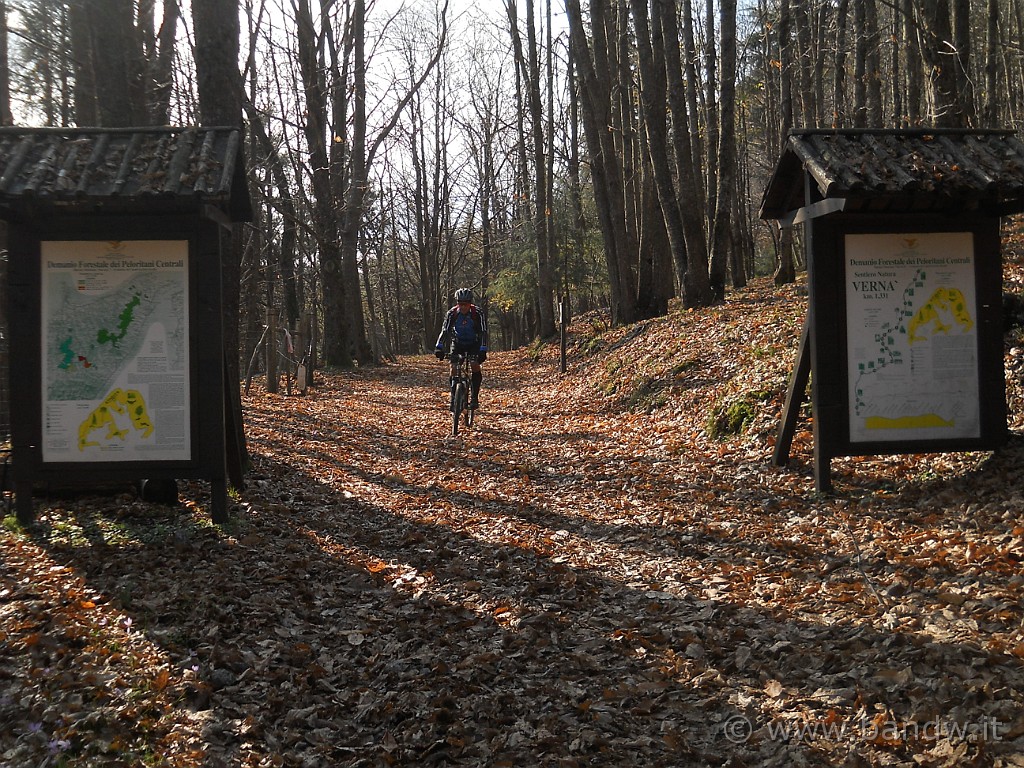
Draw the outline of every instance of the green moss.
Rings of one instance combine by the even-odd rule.
[[[597,353],[606,348],[607,344],[603,336],[595,336],[584,341],[581,345],[581,351],[586,355],[592,355]]]
[[[686,373],[694,369],[700,365],[700,360],[695,358],[689,358],[674,364],[669,370],[670,377],[677,378]]]
[[[747,393],[738,399],[716,405],[709,418],[707,427],[709,435],[716,439],[724,439],[728,437],[741,434],[754,419],[762,403],[770,399],[772,395],[771,391],[758,390]]]
[[[544,350],[547,345],[539,336],[530,345],[527,350],[527,353],[532,362],[538,362],[541,358]]]
[[[661,407],[667,402],[669,391],[667,383],[662,379],[655,377],[646,377],[641,382],[626,398],[626,406],[631,410],[641,410],[649,412]]]

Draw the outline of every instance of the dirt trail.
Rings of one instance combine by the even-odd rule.
[[[451,439],[444,366],[430,357],[407,358],[380,369],[325,376],[303,397],[254,392],[243,401],[253,466],[226,530],[209,526],[204,484],[186,484],[182,508],[158,508],[127,497],[51,503],[31,535],[4,533],[0,591],[4,646],[0,656],[0,764],[35,764],[58,753],[67,765],[290,766],[651,766],[892,764],[895,760],[927,766],[1024,764],[1024,651],[1019,504],[1021,445],[930,481],[905,482],[922,467],[914,457],[869,463],[835,498],[814,497],[806,466],[784,471],[769,467],[764,444],[715,443],[702,434],[689,402],[710,397],[695,375],[684,402],[641,414],[614,408],[579,370],[563,380],[554,357],[505,352],[488,360],[478,424]]]
[[[1018,658],[994,658],[966,638],[969,619],[939,617],[928,642],[888,630],[919,622],[928,609],[882,595],[887,560],[880,556],[878,575],[869,575],[839,521],[861,524],[846,502],[807,503],[806,475],[739,464],[694,442],[683,457],[662,436],[686,427],[644,414],[615,412],[592,389],[561,383],[552,358],[532,363],[522,354],[504,353],[489,360],[478,426],[456,439],[448,437],[442,367],[430,358],[406,359],[393,369],[333,378],[309,400],[260,401],[253,435],[265,458],[306,465],[296,523],[326,551],[376,575],[394,590],[388,599],[429,606],[409,646],[389,647],[387,633],[365,635],[384,674],[365,681],[379,702],[402,702],[411,719],[396,736],[399,763],[417,763],[424,738],[455,763],[659,765],[831,762],[849,753],[915,755],[926,765],[936,740],[874,738],[883,726],[901,729],[938,695],[934,719],[955,717],[978,726],[1019,722],[1023,676]],[[795,746],[779,728],[838,722],[844,737]],[[994,672],[924,681],[910,694],[892,682],[952,665]],[[983,678],[999,707],[962,707]],[[438,696],[451,696],[450,712],[437,714]],[[410,656],[424,664],[410,677]],[[396,735],[387,716],[379,725]]]

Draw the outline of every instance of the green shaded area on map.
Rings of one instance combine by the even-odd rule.
[[[141,297],[136,293],[121,312],[118,325],[119,333],[113,333],[105,328],[99,329],[97,333],[97,341],[101,344],[109,343],[116,346],[119,341],[123,339],[128,332],[132,322],[133,310],[141,304]]]
[[[135,274],[121,284],[103,292],[82,292],[71,273],[57,273],[52,276],[47,291],[48,320],[44,351],[48,365],[47,398],[56,401],[83,400],[100,401],[118,385],[118,378],[141,355],[145,354],[164,371],[184,371],[186,367],[187,296],[183,272],[156,270]],[[155,353],[145,346],[147,337],[156,325],[161,329],[150,337],[160,346]]]

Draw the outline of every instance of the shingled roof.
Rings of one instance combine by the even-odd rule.
[[[251,220],[251,207],[244,170],[241,129],[232,127],[58,128],[0,128],[0,208],[29,211],[50,207],[64,211],[143,212],[196,212],[204,205],[215,205],[236,221]]]
[[[784,219],[806,205],[828,200],[834,204],[821,206],[820,211],[919,212],[954,212],[978,210],[998,216],[1024,211],[1024,145],[1012,131],[936,129],[930,130],[793,130],[789,136],[782,155],[762,199],[760,214],[762,219]],[[805,200],[805,176],[810,179],[811,199]]]

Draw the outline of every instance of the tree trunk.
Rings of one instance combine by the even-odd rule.
[[[900,38],[900,28],[898,16],[893,11],[891,21],[889,52],[890,68],[891,74],[889,78],[892,103],[892,108],[890,125],[895,128],[905,127],[904,120],[905,113],[904,104],[904,93],[902,80],[899,75],[901,71],[900,62],[900,53],[904,46],[903,42]]]
[[[297,282],[295,271],[297,240],[296,225],[298,217],[288,184],[288,178],[281,158],[275,149],[266,131],[262,114],[246,99],[245,110],[248,117],[249,131],[259,155],[256,160],[258,167],[266,168],[278,192],[275,204],[281,217],[281,239],[277,270],[281,280],[285,313],[289,326],[293,326],[298,322],[301,310],[297,292]]]
[[[240,32],[237,0],[206,0],[193,5],[193,23],[196,43],[195,47],[196,75],[199,100],[200,122],[207,126],[240,126],[242,121],[242,106],[243,86],[238,66]],[[225,320],[223,330],[226,376],[225,387],[237,390],[240,386],[240,341],[239,334],[241,266],[243,244],[240,225],[236,224],[231,227],[222,250],[222,308]],[[233,421],[241,430],[240,396],[229,396],[229,402],[237,403]]]
[[[735,174],[736,152],[735,140],[736,30],[736,0],[720,0],[720,25],[722,60],[721,117],[719,156],[719,183],[717,193],[716,213],[712,228],[712,250],[710,280],[714,300],[724,300],[732,232],[731,218],[732,210],[731,200],[735,194]]]
[[[796,34],[797,46],[797,59],[794,63],[799,86],[798,90],[800,106],[801,122],[800,127],[811,128],[815,127],[815,115],[814,92],[811,54],[812,50],[809,10],[806,2],[797,2],[791,8],[794,30]]]
[[[954,63],[957,86],[958,100],[962,114],[961,126],[976,126],[978,118],[977,105],[974,95],[975,85],[973,81],[971,69],[972,65],[973,49],[971,30],[971,0],[953,0],[953,44],[954,50],[952,58]]]
[[[95,92],[95,74],[93,64],[93,44],[88,10],[85,5],[85,0],[74,0],[68,4],[69,29],[72,51],[73,97],[75,117],[79,125],[99,125]]]
[[[864,128],[868,125],[867,104],[867,52],[868,44],[867,40],[865,0],[854,0],[855,59],[854,70],[854,86],[853,123],[855,128]]]
[[[788,135],[792,125],[793,116],[792,97],[792,46],[790,36],[790,0],[782,0],[780,4],[778,31],[778,43],[781,62],[780,73],[780,137],[783,144],[788,141]],[[782,228],[777,239],[779,244],[776,256],[776,269],[773,277],[776,286],[795,282],[795,266],[793,260],[792,237],[792,227]],[[771,226],[778,227],[777,221]]]
[[[575,54],[571,45],[567,53],[567,79],[569,83],[569,131],[568,164],[567,173],[572,216],[571,226],[573,249],[576,254],[582,257],[584,250],[586,223],[583,206],[582,184],[580,174],[579,128],[580,122],[578,80],[575,76]]]
[[[880,37],[876,3],[875,0],[861,0],[865,13],[865,31],[864,35],[867,47],[866,56],[866,70],[865,74],[866,84],[866,111],[867,125],[871,127],[883,127],[883,117],[881,77]]]
[[[551,223],[551,204],[548,199],[547,166],[544,137],[544,124],[540,88],[540,69],[534,6],[533,0],[526,0],[527,49],[525,53],[519,33],[515,0],[506,0],[506,9],[516,65],[522,79],[516,79],[522,86],[525,109],[520,112],[521,134],[519,140],[521,165],[524,189],[531,189],[534,201],[532,212],[537,273],[536,300],[539,311],[539,332],[541,337],[548,338],[555,334],[554,311],[554,278],[551,260],[549,230]],[[533,183],[529,183],[526,130],[523,121],[524,113],[530,117],[529,141],[532,147]]]
[[[647,162],[642,177],[642,202],[640,222],[638,293],[638,318],[661,316],[667,313],[669,300],[673,297],[672,263],[671,256],[672,250],[654,178]],[[644,147],[650,143],[645,140]]]
[[[959,98],[956,65],[949,52],[948,44],[953,38],[949,4],[949,0],[934,0],[926,5],[916,6],[923,38],[921,48],[926,75],[929,82],[928,101],[930,121],[934,127],[962,127],[964,123],[964,114]]]
[[[999,125],[999,75],[1001,70],[1000,41],[999,35],[1000,21],[1000,12],[998,0],[987,0],[986,27],[985,102],[982,118],[982,127],[995,128]]]
[[[616,158],[613,138],[609,135],[608,126],[612,125],[610,84],[614,81],[614,74],[609,67],[606,17],[609,0],[594,0],[591,4],[591,28],[594,40],[591,52],[578,0],[566,0],[571,42],[578,73],[583,121],[590,156],[594,195],[604,243],[611,290],[612,319],[617,325],[633,322],[636,312],[634,278],[630,265],[637,249],[628,240],[624,214],[625,210],[621,169]]]
[[[833,115],[832,128],[848,127],[847,119],[846,66],[846,45],[847,25],[846,21],[850,0],[839,0],[836,11],[837,44],[835,48],[834,60]]]
[[[635,90],[632,61],[633,57],[629,20],[628,0],[615,0],[613,15],[607,17],[608,29],[610,69],[615,73],[615,86],[612,91],[614,102],[612,113],[613,122],[610,126],[617,157],[620,158],[624,208],[623,217],[630,256],[622,266],[622,270],[628,270],[633,278],[634,289],[638,291],[640,247],[641,190],[636,117],[634,108]],[[639,305],[639,294],[632,300]]]
[[[651,25],[648,15],[647,0],[631,0],[637,43],[637,54],[640,77],[640,102],[647,139],[646,145],[650,160],[651,173],[657,192],[666,239],[670,249],[677,282],[682,286],[687,270],[687,247],[668,150],[669,146],[667,112],[666,106],[667,86],[664,39],[661,24]],[[659,278],[667,281],[667,274]]]
[[[306,121],[303,128],[308,150],[312,184],[312,229],[316,234],[321,274],[321,284],[324,306],[324,361],[328,366],[349,367],[353,362],[348,343],[347,317],[344,308],[348,297],[342,271],[341,254],[330,167],[326,143],[327,90],[323,63],[318,54],[323,36],[317,34],[308,0],[297,0],[296,31],[299,64],[306,109]]]
[[[352,126],[351,146],[348,157],[349,166],[347,182],[340,219],[340,238],[342,273],[347,297],[345,305],[347,337],[345,341],[353,358],[364,365],[373,362],[373,356],[366,336],[358,264],[358,250],[368,182],[366,155],[367,122],[366,109],[366,72],[364,27],[365,21],[365,0],[355,0],[352,21],[352,39],[354,60],[353,73],[352,102],[354,106]],[[338,79],[333,90],[336,95],[346,84]],[[335,103],[341,100],[335,95]]]
[[[170,119],[170,105],[174,75],[173,68],[175,57],[175,41],[177,34],[180,9],[178,2],[164,2],[163,7],[163,16],[155,42],[155,49],[147,53],[148,66],[147,89],[146,101],[147,111],[155,125],[168,124]]]
[[[678,47],[667,42],[679,39],[678,22],[674,0],[653,0],[652,25],[659,25],[666,44],[665,49],[669,107],[673,122],[673,143],[680,191],[697,190],[701,183],[695,171],[686,104],[686,90],[683,80]],[[679,203],[687,255],[687,268],[683,280],[683,303],[686,308],[708,306],[714,301],[709,279],[707,241],[704,225],[704,212],[699,195],[693,193],[679,199]]]
[[[14,124],[11,106],[9,49],[8,36],[8,14],[6,0],[0,0],[0,125],[7,126]]]
[[[554,314],[554,278],[549,230],[552,225],[551,210],[552,204],[548,196],[547,164],[544,135],[544,124],[540,91],[541,80],[534,5],[533,0],[527,0],[527,37],[529,52],[529,106],[533,143],[533,162],[535,170],[535,232],[537,255],[537,300],[539,308],[539,335],[543,338],[553,337],[556,333]]]
[[[704,132],[707,137],[706,143],[702,143],[699,133],[693,133],[699,157],[707,157],[706,181],[703,187],[706,191],[706,220],[710,223],[715,221],[717,206],[719,202],[717,195],[719,166],[718,148],[720,137],[720,127],[718,107],[718,86],[715,17],[715,4],[708,1],[705,5],[705,58]],[[724,283],[724,264],[716,264],[714,250],[710,249],[710,259],[711,287],[713,295],[717,294],[716,282]]]
[[[703,132],[700,122],[700,114],[697,63],[698,57],[695,40],[692,4],[691,0],[683,0],[681,5],[682,17],[682,36],[665,37],[666,41],[679,39],[682,52],[681,70],[684,86],[687,122],[688,130],[682,137],[673,132],[677,152],[684,142],[690,155],[693,172],[697,184],[691,188],[682,187],[688,198],[692,198],[691,204],[702,211],[706,211],[707,199],[709,192],[707,181],[713,174],[705,171],[705,157],[709,154],[702,138]],[[675,45],[666,48],[666,65],[672,68],[669,78],[669,88],[679,88],[679,85],[673,85],[674,71],[680,69],[679,56]],[[652,25],[663,26],[667,6],[658,6],[659,0],[652,0]],[[678,34],[678,19],[673,8],[672,23]],[[679,121],[683,116],[673,107],[673,121]],[[677,156],[677,163],[682,160]]]
[[[827,124],[824,118],[826,106],[825,91],[826,56],[831,44],[826,38],[828,31],[828,20],[830,16],[831,6],[825,3],[821,3],[816,21],[815,49],[816,53],[813,71],[814,127],[823,127]]]
[[[133,98],[139,74],[129,66],[137,60],[132,49],[135,38],[133,33],[134,7],[131,0],[88,0],[88,16],[94,77],[97,87],[94,93],[97,109],[98,124],[104,127],[124,127],[142,124],[138,115],[138,107]]]
[[[903,61],[906,80],[906,122],[908,127],[917,127],[921,125],[923,120],[921,109],[923,102],[923,81],[922,56],[920,48],[920,35],[913,13],[912,0],[902,0],[901,7],[901,16],[903,20],[903,39],[905,43],[905,52]]]

